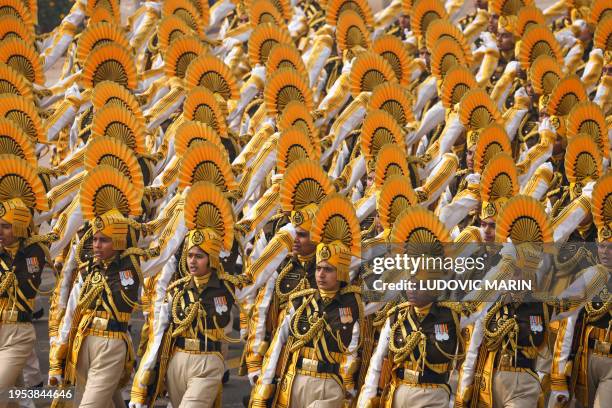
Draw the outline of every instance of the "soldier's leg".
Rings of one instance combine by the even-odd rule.
[[[527,372],[499,371],[495,374],[493,389],[494,397],[494,408],[509,408],[536,407],[541,390],[539,380],[533,375]]]
[[[290,404],[290,408],[338,408],[342,407],[344,396],[343,390],[335,380],[331,379],[327,379],[317,378],[305,375],[297,374],[294,380],[291,391]]]
[[[589,355],[589,389],[590,399],[594,408],[601,408],[609,406],[612,399],[612,358],[594,354]]]
[[[187,377],[186,377],[189,361],[189,355],[190,354],[178,351],[172,355],[168,364],[166,375],[166,382],[169,396],[173,407],[178,408],[183,397],[187,389]]]
[[[189,359],[187,389],[184,394],[179,408],[205,408],[212,407],[215,401],[225,369],[224,360],[217,354],[192,354]]]
[[[406,384],[402,384],[394,391],[392,408],[445,408],[449,406],[449,402],[450,396],[448,390],[442,387],[423,387],[411,386]]]
[[[123,340],[103,337],[91,336],[86,337],[87,347],[91,357],[84,393],[79,406],[91,408],[104,408],[113,406],[112,398],[124,373],[127,348],[126,344]]]
[[[30,324],[2,324],[0,327],[0,391],[5,390],[14,386],[24,367],[28,358],[34,347],[36,339],[34,327]],[[7,403],[0,402],[0,407],[6,407]]]

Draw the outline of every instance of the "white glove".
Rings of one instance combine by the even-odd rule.
[[[556,132],[555,128],[552,123],[550,117],[546,117],[544,118],[543,118],[538,127],[538,132],[542,132],[542,131],[546,130],[550,131],[554,133]]]
[[[480,35],[480,37],[483,42],[484,47],[488,50],[497,50],[497,42],[495,38],[492,33],[484,31]]]
[[[518,61],[513,60],[508,63],[507,64],[504,73],[508,74],[513,73],[517,74],[520,68],[520,65]]]
[[[62,375],[56,374],[54,375],[49,375],[48,384],[49,386],[54,387],[63,385],[63,379]]]
[[[568,391],[552,391],[550,395],[549,401],[548,404],[548,408],[555,408],[563,406],[569,402],[569,395]]]
[[[248,374],[249,381],[251,385],[251,386],[255,386],[259,377],[261,376],[261,370],[257,370],[257,371],[251,373],[250,371]]]
[[[137,402],[134,402],[130,401],[129,404],[129,408],[147,408],[147,405],[141,404]]]

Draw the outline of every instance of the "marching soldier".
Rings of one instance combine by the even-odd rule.
[[[254,384],[260,374],[263,357],[283,318],[289,299],[293,294],[316,286],[315,277],[315,245],[311,237],[312,222],[318,203],[325,195],[334,191],[331,182],[318,163],[304,159],[293,163],[287,170],[280,187],[280,199],[282,209],[291,213],[291,227],[295,229],[293,240],[287,231],[279,231],[272,241],[287,246],[291,242],[291,254],[285,249],[287,254],[276,268],[272,269],[283,252],[281,245],[270,245],[270,250],[278,252],[265,251],[253,264],[250,270],[252,282],[266,282],[260,289],[255,302],[246,348],[246,357],[250,381]]]
[[[609,173],[597,182],[593,190],[592,199],[593,218],[598,232],[598,243],[597,247],[598,263],[583,270],[569,289],[576,284],[583,286],[583,294],[586,303],[569,311],[560,322],[558,335],[555,343],[551,376],[552,391],[548,406],[552,408],[566,405],[570,400],[570,392],[581,407],[604,407],[612,396],[612,339],[611,298],[609,294],[612,289],[612,281],[609,276],[612,265],[612,251],[610,230],[612,219],[612,207],[609,198],[612,188],[612,177]],[[561,302],[568,300],[561,296]]]
[[[471,335],[460,374],[455,402],[456,406],[491,406],[498,407],[537,406],[542,389],[541,380],[545,376],[543,363],[546,359],[549,318],[552,311],[548,304],[540,301],[528,292],[509,292],[499,295],[488,293],[484,294],[486,301],[476,315],[478,319],[470,330]],[[534,282],[535,273],[542,258],[542,249],[536,243],[552,243],[552,231],[546,214],[540,203],[530,197],[518,195],[512,198],[503,206],[497,217],[496,228],[496,241],[501,243],[510,240],[515,245],[508,250],[516,251],[514,255],[504,255],[498,266],[490,271],[492,279],[521,279]],[[496,299],[491,304],[489,299]],[[518,223],[519,218],[525,222]]]
[[[372,357],[366,378],[359,397],[357,407],[368,407],[377,406],[393,408],[402,407],[448,407],[450,395],[449,378],[453,363],[457,357],[462,338],[459,328],[459,315],[454,304],[449,302],[437,302],[433,292],[410,291],[406,294],[408,301],[399,304],[388,311],[377,347]],[[450,234],[434,214],[421,207],[410,207],[402,212],[396,220],[389,240],[394,243],[415,245],[423,249],[425,245],[437,245],[450,242]],[[416,275],[420,280],[432,277],[421,272]],[[440,256],[441,253],[432,253],[431,256]]]
[[[42,271],[46,264],[48,251],[44,245],[44,237],[34,235],[33,224],[33,210],[46,210],[45,191],[35,169],[19,157],[10,155],[1,155],[0,180],[0,393],[4,393],[10,388],[15,386],[30,356],[35,349],[36,335],[32,321],[32,314],[36,296],[39,292]],[[0,407],[7,406],[6,402],[0,401]],[[11,177],[15,183],[11,183]]]
[[[352,203],[340,195],[331,195],[323,201],[313,221],[312,237],[317,243],[316,288],[305,289],[291,296],[287,312],[266,356],[261,375],[252,393],[250,407],[272,406],[277,407],[342,407],[344,402],[355,397],[355,375],[358,371],[358,350],[362,341],[362,305],[358,288],[350,285],[351,278],[350,267],[352,256],[360,256],[359,224]]]
[[[142,190],[136,189],[120,172],[108,166],[102,165],[87,173],[80,190],[80,204],[84,217],[90,221],[91,229],[85,234],[91,237],[93,257],[81,268],[71,291],[67,309],[60,324],[57,340],[51,346],[49,380],[50,385],[76,386],[75,402],[77,406],[98,407],[113,407],[113,396],[117,390],[125,385],[131,376],[134,360],[134,353],[128,326],[133,311],[138,305],[139,290],[142,275],[138,258],[142,251],[132,246],[136,243],[138,223],[127,217],[140,215],[141,211]]]
[[[192,186],[185,199],[184,218],[189,231],[183,243],[182,250],[173,266],[175,270],[175,280],[168,286],[166,298],[154,323],[154,332],[149,338],[147,349],[136,374],[132,389],[130,407],[153,406],[156,398],[163,389],[167,390],[173,407],[217,407],[221,400],[221,383],[225,368],[222,347],[223,342],[234,342],[225,333],[232,324],[231,309],[235,303],[234,294],[235,285],[239,283],[238,279],[224,272],[219,256],[221,251],[230,251],[233,241],[233,213],[229,202],[217,187],[207,182],[200,182]]]

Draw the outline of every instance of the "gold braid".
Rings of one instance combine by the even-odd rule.
[[[517,335],[518,329],[518,322],[513,318],[500,318],[497,322],[497,330],[491,332],[488,328],[488,324],[498,311],[504,306],[499,302],[494,304],[492,308],[487,313],[484,320],[485,340],[485,345],[489,351],[494,351],[499,349],[502,344],[503,338],[513,332]]]
[[[318,317],[318,312],[313,313],[308,319],[310,326],[307,332],[303,335],[299,333],[298,326],[301,317],[313,297],[308,297],[296,310],[292,326],[292,335],[297,341],[293,343],[289,351],[294,352],[301,348],[304,345],[311,341],[320,333],[326,322],[323,317]]]
[[[0,283],[0,294],[6,293],[9,288],[13,286],[16,282],[16,276],[14,272],[13,271],[10,271],[6,272],[5,276]]]
[[[178,308],[178,304],[181,299],[184,292],[183,288],[175,297],[174,295],[172,309],[173,322],[179,326],[172,332],[172,338],[177,337],[184,333],[191,325],[196,317],[200,312],[200,306],[201,306],[199,302],[195,302],[189,305],[186,310],[186,316],[184,319],[180,319],[177,312]]]
[[[306,289],[305,284],[305,278],[301,279],[297,286],[289,293],[283,293],[281,290],[280,285],[282,281],[288,273],[292,271],[294,267],[292,263],[293,262],[289,262],[280,272],[275,282],[275,292],[278,296],[281,304],[287,301],[290,294],[301,290]]]
[[[399,329],[406,319],[409,312],[409,308],[406,308],[398,313],[397,319],[391,327],[391,334],[389,344],[389,349],[394,355],[393,360],[394,364],[399,364],[406,360],[406,359],[414,350],[419,345],[420,359],[425,359],[425,352],[426,336],[420,331],[414,331],[408,334],[404,340],[405,344],[401,346],[396,344],[395,333],[397,329]]]
[[[612,297],[610,297],[603,303],[602,307],[598,308],[594,307],[593,302],[587,302],[585,305],[585,310],[588,318],[588,322],[593,322],[598,320],[607,313],[609,313],[611,309],[612,303]]]

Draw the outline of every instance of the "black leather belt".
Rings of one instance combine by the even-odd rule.
[[[113,319],[109,319],[98,317],[94,317],[89,327],[94,330],[104,331],[111,332],[126,332],[128,329],[128,322],[120,322]]]
[[[426,368],[423,372],[418,372],[418,384],[447,384],[447,374],[440,374]],[[407,379],[408,375],[406,375],[407,370],[403,368],[398,368],[396,371],[396,376],[401,380]]]
[[[32,313],[23,311],[5,311],[0,313],[0,321],[7,323],[24,323],[32,321]]]
[[[299,357],[297,361],[296,368],[303,369],[309,371],[316,371],[317,373],[338,374],[339,372],[339,365],[316,360],[313,360],[302,357]],[[313,363],[316,363],[316,370],[315,368]]]
[[[187,351],[204,352],[221,352],[221,342],[209,340],[199,339],[187,339],[183,337],[179,337],[176,341],[175,345],[180,348]]]
[[[512,355],[512,363],[508,364],[502,363],[503,356],[498,354],[496,361],[495,367],[502,369],[511,367],[516,368],[530,369],[533,370],[535,369],[535,359],[530,359],[519,353],[518,353],[515,359]]]
[[[601,354],[611,354],[612,352],[612,343],[599,341],[596,339],[589,338],[588,341],[588,345],[589,349],[591,349]]]

